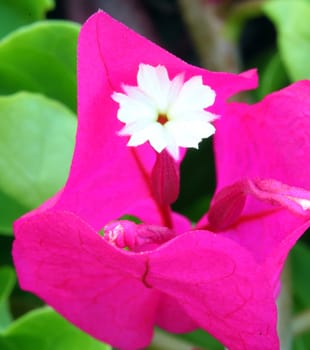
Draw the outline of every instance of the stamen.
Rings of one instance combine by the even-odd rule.
[[[163,243],[168,241],[176,236],[175,232],[166,227],[158,226],[154,225],[138,224],[125,220],[121,220],[117,221],[114,221],[108,224],[104,228],[104,234],[103,239],[115,246],[122,249],[126,249],[130,251],[140,252],[142,251],[155,249]]]
[[[157,120],[157,122],[161,124],[161,125],[165,125],[168,121],[168,119],[166,115],[164,114],[159,114]]]

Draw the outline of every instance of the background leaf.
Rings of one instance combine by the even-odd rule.
[[[292,267],[292,285],[294,286],[293,291],[294,303],[295,309],[297,312],[301,310],[310,308],[310,281],[309,277],[310,255],[310,248],[305,244],[299,241],[291,252],[290,256]]]
[[[183,338],[189,341],[199,347],[203,349],[222,350],[224,349],[223,345],[220,344],[217,340],[207,333],[202,330],[198,330],[184,335],[179,335],[180,338]]]
[[[77,37],[79,32],[80,26],[71,22],[65,21],[45,21],[26,26],[19,30],[4,38],[0,43],[0,94],[5,95],[14,93],[23,90],[34,92],[39,92],[47,96],[62,102],[68,106],[72,111],[76,111],[76,55]]]
[[[1,285],[0,292],[0,330],[6,327],[11,321],[12,320],[10,312],[8,306],[8,299],[11,293],[16,281],[16,278],[15,273],[13,268],[9,267],[1,267],[0,270],[0,287]],[[1,347],[0,347],[1,350],[3,348]],[[1,340],[0,343],[1,345]]]
[[[295,314],[302,312],[307,309],[310,309],[310,281],[309,277],[310,255],[310,249],[308,245],[303,243],[299,241],[293,249],[290,254],[290,258],[292,269],[292,287]],[[300,334],[294,337],[293,350],[308,350],[310,347],[310,332],[305,332],[307,333]]]
[[[293,343],[293,350],[308,350],[310,347],[310,334],[302,334],[304,335],[300,335],[294,338]]]
[[[12,231],[12,222],[18,217],[19,217],[25,213],[29,208],[26,207],[22,205],[17,201],[13,199],[4,193],[0,191],[0,230],[1,234],[7,235],[11,235]]]
[[[271,0],[266,2],[263,8],[265,12],[275,24],[278,34],[278,44],[281,57],[290,77],[292,81],[303,79],[310,79],[310,67],[309,63],[310,41],[310,27],[309,23],[310,13],[310,1],[306,0],[291,1],[275,0]]]
[[[272,55],[265,59],[263,63],[261,63],[261,69],[259,70],[260,74],[260,83],[258,88],[254,91],[255,97],[256,95],[257,100],[261,100],[268,94],[275,91],[285,87],[289,84],[289,80],[286,73],[285,68],[280,57],[279,53],[273,53]]]
[[[3,350],[18,350],[14,348],[7,342],[8,341],[4,339],[0,333],[0,349]]]
[[[11,31],[15,30],[19,27],[30,23],[36,21],[43,19],[47,11],[52,9],[54,6],[54,0],[0,0],[0,37],[2,37]]]
[[[67,177],[73,151],[76,123],[76,118],[70,110],[61,104],[43,96],[29,93],[18,93],[18,94],[6,97],[0,97],[0,198],[1,202],[0,208],[8,206],[6,210],[12,210],[8,216],[0,216],[1,228],[8,230],[13,219],[20,215],[22,211],[33,209],[57,192],[64,184]]]

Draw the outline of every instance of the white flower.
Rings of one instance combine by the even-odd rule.
[[[131,136],[127,146],[138,146],[148,141],[155,150],[160,153],[165,148],[175,159],[179,159],[179,147],[191,147],[198,148],[199,141],[214,134],[216,128],[210,123],[218,117],[204,109],[213,106],[215,99],[215,92],[208,86],[203,84],[202,76],[195,76],[184,82],[183,74],[179,74],[170,81],[167,70],[162,64],[155,67],[145,64],[140,64],[137,76],[137,86],[133,86],[123,85],[124,93],[114,92],[112,95],[113,100],[119,103],[119,107],[117,116],[120,121],[126,124],[119,133],[121,135],[127,135]]]

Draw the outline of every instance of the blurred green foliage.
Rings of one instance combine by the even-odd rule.
[[[19,214],[19,209],[31,210],[56,193],[64,184],[67,177],[73,149],[76,121],[74,114],[67,108],[58,102],[36,94],[23,92],[12,95],[0,97],[0,191],[9,199],[10,209],[16,202],[17,208],[14,214]],[[1,219],[0,230],[7,232],[13,214]]]
[[[273,22],[276,27],[278,36],[278,46],[280,54],[290,79],[293,81],[304,79],[310,79],[309,52],[310,54],[310,27],[309,23],[310,15],[310,1],[306,0],[291,1],[279,0],[273,0],[265,2],[263,9]]]
[[[72,111],[76,111],[76,58],[77,38],[80,26],[76,24],[66,21],[44,21],[29,25],[11,33],[0,41],[0,94],[11,94],[22,90],[41,93],[51,98],[53,98],[67,105]]]
[[[0,38],[4,36],[14,30],[20,27],[42,19],[44,18],[47,11],[51,10],[54,6],[54,0],[0,0]]]
[[[9,298],[13,288],[15,284],[15,280],[16,280],[14,269],[12,267],[6,266],[8,267],[1,267],[0,270],[0,287],[1,285],[0,294],[0,331],[10,324],[12,320],[12,316],[11,316],[8,304]]]
[[[296,246],[293,249],[290,255],[290,259],[292,270],[292,291],[293,297],[294,315],[298,315],[299,313],[310,309],[310,281],[309,277],[310,255],[310,249],[308,245],[298,242]],[[310,331],[297,335],[294,339],[293,346],[293,350],[305,350],[310,349]]]

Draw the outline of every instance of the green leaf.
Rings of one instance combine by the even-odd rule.
[[[14,269],[10,267],[1,267],[0,270],[0,287],[1,285],[0,294],[0,303],[6,300],[9,296],[15,284],[16,279],[14,271]]]
[[[309,63],[310,41],[310,27],[309,23],[310,13],[310,1],[306,0],[291,1],[275,0],[271,0],[266,2],[263,8],[266,13],[274,23],[277,29],[278,35],[278,44],[281,57],[291,79],[294,81],[302,79],[310,79],[310,67]]]
[[[26,26],[6,37],[0,42],[0,94],[7,95],[23,90],[42,93],[47,96],[62,102],[74,111],[76,110],[76,53],[77,39],[80,26],[76,24],[66,21],[45,21]]]
[[[310,249],[308,245],[300,241],[299,241],[292,250],[290,254],[290,258],[292,270],[292,286],[293,302],[295,314],[301,313],[306,310],[310,308],[310,282],[309,277],[310,255]],[[293,350],[308,350],[310,347],[310,332],[305,332],[294,337],[293,342]]]
[[[307,334],[303,334],[298,336],[293,339],[293,350],[309,350],[310,348],[310,335],[309,333]]]
[[[9,311],[8,304],[8,299],[11,293],[16,281],[15,272],[14,274],[14,269],[10,267],[1,267],[0,270],[0,287],[1,285],[0,292],[0,330],[6,327],[10,323],[12,319]]]
[[[36,349],[43,350],[66,350],[70,349],[75,350],[108,350],[112,348],[96,340],[78,329],[72,325],[55,312],[49,308],[45,307],[28,313],[10,325],[3,333],[3,337],[12,348],[18,350],[32,350]]]
[[[14,215],[20,215],[24,209],[31,210],[53,195],[63,186],[67,177],[73,150],[76,125],[76,118],[70,110],[61,104],[43,96],[24,92],[6,97],[0,97],[0,191],[3,195],[1,199],[7,199],[8,207],[18,203],[9,216],[2,221],[0,217],[1,226],[9,225],[9,220],[15,219]],[[2,203],[2,208],[7,203]]]
[[[187,214],[186,215],[192,222],[196,222],[200,220],[204,214],[205,215],[208,210],[210,206],[211,198],[211,196],[204,196],[200,198],[199,198],[187,207],[183,209],[183,212]]]
[[[17,349],[8,343],[6,339],[0,334],[0,349],[3,350],[19,350]]]
[[[54,0],[0,0],[0,37],[1,37],[14,30],[21,26],[29,24],[35,21],[42,20],[44,17],[46,12],[54,7]]]
[[[22,205],[15,200],[11,198],[7,195],[0,191],[0,234],[9,235],[13,234],[12,233],[12,222],[26,212],[26,211],[30,209]]]
[[[211,138],[209,138],[202,141],[199,145],[199,150],[191,149],[188,150],[186,156],[182,162],[181,171],[181,183],[180,194],[177,200],[172,206],[174,210],[184,215],[189,217],[191,221],[197,221],[201,213],[205,214],[209,206],[208,199],[212,197],[215,187],[215,183],[213,151],[213,146]],[[195,204],[200,200],[200,204]]]
[[[289,81],[285,71],[285,69],[279,54],[275,52],[272,56],[265,60],[260,73],[260,83],[258,88],[255,92],[257,99],[260,100],[270,93],[277,90],[283,88],[289,84]]]
[[[310,255],[310,248],[305,244],[299,241],[290,253],[290,257],[292,266],[292,283],[293,289],[294,307],[296,311],[301,311],[305,309],[310,308],[310,281],[309,277]]]
[[[225,14],[227,17],[225,20],[225,33],[227,36],[237,42],[240,38],[240,35],[244,27],[244,24],[249,20],[257,17],[261,15],[262,11],[261,7],[262,7],[261,3],[256,1],[246,1],[238,3],[234,6],[231,6],[230,10],[225,12]]]
[[[221,350],[225,349],[224,348],[217,340],[207,333],[202,330],[198,330],[184,335],[179,335],[179,337],[191,342],[193,344],[204,349]]]

